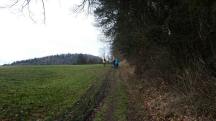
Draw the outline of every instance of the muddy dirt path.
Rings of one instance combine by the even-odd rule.
[[[109,86],[108,91],[106,96],[101,103],[101,104],[94,113],[94,116],[91,121],[126,121],[126,119],[125,117],[123,120],[122,115],[126,115],[126,112],[122,113],[122,104],[125,104],[122,99],[122,84],[120,79],[119,78],[119,71],[117,70],[113,70],[111,74],[110,72],[109,79]],[[123,105],[123,107],[127,107],[125,106]]]
[[[115,93],[116,90],[117,92],[117,83],[116,85],[117,77],[116,72],[114,72],[113,71],[112,76],[110,80],[110,89],[107,96],[108,96],[112,97],[109,99],[111,99],[109,103],[108,104],[107,114],[106,112],[105,117],[104,121],[115,121],[114,116],[113,112],[114,113],[115,112],[117,99],[113,94]]]

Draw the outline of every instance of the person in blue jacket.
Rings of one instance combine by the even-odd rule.
[[[115,70],[116,69],[119,67],[120,61],[118,58],[115,58],[113,62]]]

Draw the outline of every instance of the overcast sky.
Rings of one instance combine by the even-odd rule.
[[[46,0],[46,24],[43,24],[43,16],[41,7],[41,3],[37,0],[31,4],[31,15],[34,20],[31,20],[28,13],[26,8],[24,12],[19,12],[19,8],[15,7],[11,9],[0,9],[0,64],[10,63],[17,60],[30,59],[28,58],[40,57],[50,55],[66,53],[86,53],[96,55],[100,55],[99,49],[102,45],[98,39],[98,35],[101,34],[98,28],[94,27],[95,22],[93,16],[84,14],[86,13],[77,14],[73,13],[74,5],[80,3],[81,0]],[[6,4],[0,2],[1,6]]]

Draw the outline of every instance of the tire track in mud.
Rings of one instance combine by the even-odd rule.
[[[109,70],[102,81],[102,83],[98,88],[98,84],[96,83],[91,86],[86,92],[84,95],[82,95],[80,99],[70,108],[65,112],[53,120],[56,121],[93,121],[96,111],[100,106],[103,102],[103,101],[110,89],[110,77],[112,77],[112,70]]]
[[[94,121],[95,116],[98,111],[100,111],[105,102],[106,98],[112,94],[115,90],[115,74],[116,72],[112,70],[109,74],[108,76],[107,74],[108,78],[107,76],[108,82],[106,92],[106,94],[99,104],[99,106],[98,104],[92,113],[88,120],[85,121]],[[114,104],[115,101],[113,100],[109,103],[108,108],[108,112],[106,112],[104,121],[114,121],[113,113],[115,109],[115,104],[114,106],[115,102]]]
[[[117,89],[115,88],[117,88],[116,81],[116,76],[115,72],[113,72],[110,84],[110,89],[108,93],[110,93],[107,95],[112,97],[109,99],[111,99],[109,103],[108,104],[108,109],[106,115],[105,113],[105,117],[104,121],[115,121],[114,117],[114,113],[116,108],[116,104],[117,100],[115,96],[114,98],[115,95],[113,95]]]
[[[117,70],[115,70],[110,73],[109,80],[109,86],[108,91],[106,96],[99,106],[95,111],[93,117],[90,121],[115,121],[119,119],[120,118],[116,115],[119,110],[119,105],[118,105],[121,100],[119,97],[119,93],[118,92],[121,87],[120,88],[119,71]],[[125,119],[124,121],[126,121]]]

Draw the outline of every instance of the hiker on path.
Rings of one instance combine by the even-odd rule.
[[[117,69],[119,67],[120,61],[118,58],[114,58],[112,64],[113,64],[113,68]]]
[[[117,69],[119,67],[120,61],[117,57],[115,60],[115,68]]]
[[[104,68],[106,65],[106,59],[104,57],[103,62]]]

